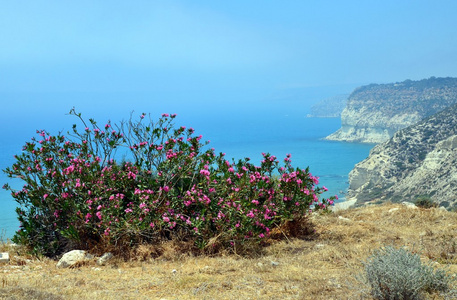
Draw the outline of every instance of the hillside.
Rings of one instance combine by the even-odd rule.
[[[307,117],[330,118],[335,118],[340,117],[342,112],[346,105],[347,99],[349,95],[345,94],[341,94],[343,95],[338,95],[333,97],[327,98],[320,101],[311,107],[310,112]]]
[[[12,259],[8,264],[0,264],[1,283],[0,299],[33,299],[37,300],[80,299],[233,299],[370,299],[368,285],[356,278],[364,272],[363,263],[371,254],[373,250],[383,246],[407,247],[411,252],[420,254],[423,261],[434,260],[436,268],[448,267],[451,273],[457,272],[456,230],[457,220],[455,213],[439,209],[410,208],[399,204],[385,204],[341,211],[335,213],[313,216],[315,234],[305,239],[294,239],[273,244],[265,248],[262,254],[254,257],[244,257],[236,255],[194,257],[180,254],[173,245],[163,245],[167,250],[163,256],[154,259],[146,246],[136,253],[136,259],[126,262],[115,258],[105,266],[98,266],[93,261],[71,269],[56,269],[56,261],[45,258],[38,259],[24,254],[19,250],[6,246],[0,246],[0,251],[10,251]],[[427,299],[455,299],[456,293],[455,289],[446,295],[428,295]]]
[[[348,193],[350,197],[355,197],[359,203],[376,200],[407,201],[413,201],[420,197],[424,199],[429,199],[437,204],[453,210],[457,209],[457,104],[422,121],[417,124],[399,131],[388,141],[374,147],[371,151],[368,158],[356,165],[349,175],[350,186]]]
[[[457,78],[438,78],[433,77],[417,81],[407,80],[399,83],[383,84],[372,84],[357,88],[349,97],[346,106],[341,115],[342,126],[338,131],[325,138],[331,140],[368,143],[381,143],[392,137],[395,132],[418,122],[422,119],[434,114],[457,102]]]

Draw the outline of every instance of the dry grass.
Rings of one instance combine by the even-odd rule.
[[[313,216],[316,232],[313,239],[296,239],[278,242],[266,248],[261,256],[248,258],[234,255],[212,257],[204,256],[194,257],[180,254],[175,245],[170,244],[162,246],[163,253],[161,257],[153,259],[155,247],[142,246],[136,251],[138,260],[126,262],[119,259],[112,259],[107,266],[99,267],[93,261],[72,269],[55,269],[56,262],[45,258],[37,260],[3,244],[1,251],[8,251],[12,259],[9,264],[0,265],[0,299],[211,299],[369,299],[367,287],[355,278],[363,271],[362,262],[369,256],[372,250],[386,245],[403,246],[416,253],[420,253],[424,260],[432,259],[437,261],[437,266],[447,265],[452,272],[457,272],[457,214],[436,209],[409,209],[400,205],[387,204]],[[438,295],[430,295],[430,299],[445,299]]]

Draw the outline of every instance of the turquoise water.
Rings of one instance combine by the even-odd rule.
[[[301,168],[310,167],[310,172],[314,175],[320,177],[320,185],[326,186],[329,190],[324,196],[328,197],[336,194],[344,201],[344,194],[348,186],[348,174],[355,164],[367,157],[372,145],[334,142],[322,140],[322,138],[338,129],[340,125],[340,119],[306,118],[306,107],[300,102],[289,103],[285,108],[283,103],[271,103],[255,102],[245,106],[245,110],[235,109],[244,103],[240,102],[220,108],[210,105],[197,108],[189,103],[173,104],[168,110],[166,104],[161,102],[156,105],[147,105],[139,111],[153,111],[153,107],[160,111],[152,117],[158,117],[162,112],[178,113],[175,125],[193,127],[198,135],[202,133],[204,140],[210,140],[210,146],[215,148],[217,152],[224,152],[228,158],[237,158],[250,157],[254,163],[259,163],[262,152],[268,152],[282,159],[289,153],[292,154],[292,164]],[[4,131],[0,137],[0,170],[14,163],[13,155],[20,153],[22,145],[34,135],[35,129],[46,129],[54,133],[71,129],[71,125],[78,120],[63,114],[69,110],[69,104],[61,104],[43,112],[41,116],[33,109],[33,105],[24,107],[22,112],[27,121]],[[0,192],[0,229],[3,233],[3,237],[11,238],[18,227],[15,211],[16,204],[10,195],[3,188]],[[100,123],[106,121],[109,114],[113,121],[128,118],[130,110],[123,107],[127,104],[120,102],[112,104],[109,111],[101,110],[102,104],[92,110],[83,106],[82,113],[88,117],[95,117]],[[23,185],[20,180],[9,180],[2,171],[0,175],[0,184],[8,183],[18,189]],[[4,128],[12,125],[9,121],[10,115],[4,112],[2,118]]]

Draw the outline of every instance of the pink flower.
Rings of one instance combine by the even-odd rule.
[[[166,223],[170,222],[170,221],[169,217],[164,216],[163,219],[164,222]]]
[[[205,176],[209,176],[210,174],[211,173],[207,170],[203,169],[204,170],[200,170],[200,174],[204,175]]]
[[[251,217],[249,218],[254,218],[255,215],[254,214],[252,210],[245,216]]]
[[[88,223],[90,218],[93,216],[89,213],[87,213],[85,217],[86,218],[86,222],[84,223]]]

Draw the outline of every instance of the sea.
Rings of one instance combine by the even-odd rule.
[[[226,153],[226,157],[238,159],[249,157],[254,164],[259,164],[262,157],[261,152],[268,152],[282,160],[287,154],[291,154],[293,167],[309,168],[310,172],[319,178],[319,186],[325,186],[329,190],[322,197],[338,196],[340,201],[344,201],[348,185],[348,174],[355,164],[367,157],[373,145],[329,141],[322,139],[338,129],[341,124],[340,118],[312,118],[306,117],[309,112],[310,102],[298,97],[277,97],[233,99],[228,95],[223,96],[208,95],[198,100],[188,100],[183,97],[176,101],[167,98],[157,99],[148,94],[115,93],[0,93],[3,109],[0,113],[0,125],[2,129],[0,136],[0,170],[4,169],[15,162],[14,155],[21,153],[22,146],[34,136],[37,129],[45,129],[54,135],[59,132],[66,133],[74,123],[84,128],[77,118],[67,114],[73,106],[85,119],[94,118],[100,124],[109,120],[113,123],[137,117],[144,112],[149,114],[152,120],[156,119],[163,113],[177,113],[176,126],[193,127],[197,135],[202,135],[204,141],[210,141],[209,146],[220,152]],[[15,210],[16,203],[7,190],[0,189],[0,239],[6,240],[11,238],[19,227]],[[0,172],[0,187],[7,183],[15,189],[23,188],[21,180],[8,178],[4,172]]]

